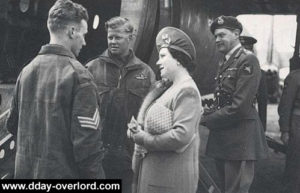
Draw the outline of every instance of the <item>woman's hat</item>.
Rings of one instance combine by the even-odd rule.
[[[158,34],[156,38],[156,44],[158,52],[161,48],[171,48],[184,53],[186,55],[193,61],[196,57],[196,50],[194,45],[192,41],[188,35],[180,29],[172,27],[164,27]]]

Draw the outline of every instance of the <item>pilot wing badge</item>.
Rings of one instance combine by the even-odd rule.
[[[100,122],[100,117],[99,113],[98,108],[96,108],[95,113],[94,112],[93,117],[78,116],[79,124],[80,122],[81,127],[93,129],[97,130]]]
[[[137,74],[136,79],[141,80],[147,79],[147,76],[142,73],[138,75]]]

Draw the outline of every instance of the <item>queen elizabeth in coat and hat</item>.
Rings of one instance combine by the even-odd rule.
[[[156,38],[156,45],[159,52],[159,59],[157,63],[162,79],[155,84],[152,89],[145,98],[138,115],[137,120],[133,119],[129,125],[127,134],[135,143],[135,148],[132,165],[135,175],[133,187],[133,192],[144,193],[196,193],[199,175],[198,163],[199,165],[199,150],[200,140],[198,127],[203,111],[201,103],[201,96],[195,83],[190,74],[194,67],[192,61],[196,58],[196,53],[194,45],[189,36],[179,29],[172,27],[164,27],[158,34]]]

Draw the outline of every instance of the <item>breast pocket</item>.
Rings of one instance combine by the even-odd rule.
[[[227,70],[222,74],[223,77],[221,83],[221,85],[224,90],[228,92],[233,93],[236,87],[237,79],[237,69],[235,68],[231,68]]]
[[[130,116],[129,118],[131,118],[132,115],[136,116],[139,109],[141,105],[144,98],[148,91],[148,89],[144,88],[137,88],[133,89],[133,88],[128,90],[128,102],[127,104],[128,112]]]

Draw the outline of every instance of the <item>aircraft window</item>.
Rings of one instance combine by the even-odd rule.
[[[30,3],[30,0],[20,0],[19,5],[20,10],[22,13],[26,13],[24,12],[28,11]]]
[[[93,29],[95,29],[96,30],[99,25],[99,21],[100,19],[98,15],[96,15],[94,16],[93,25]]]

